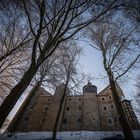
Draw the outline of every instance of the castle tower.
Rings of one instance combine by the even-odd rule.
[[[89,81],[87,84],[87,86],[86,84],[83,88],[83,92],[84,94],[89,93],[93,93],[97,94],[97,88],[94,84],[93,86]]]
[[[60,104],[63,94],[64,94],[68,95],[68,90],[67,88],[66,93],[64,93],[65,91],[65,86],[67,86],[63,83],[64,84],[60,84],[58,87],[57,85],[54,96],[52,96],[48,110],[46,118],[47,116],[47,118],[44,122],[44,124],[42,128],[42,131],[52,131],[54,126],[55,122],[58,112]],[[62,108],[61,113],[59,120],[58,126],[58,130],[60,130],[62,118],[63,113],[62,115],[62,113],[64,109],[65,100],[64,100]]]
[[[97,88],[94,84],[93,86],[89,81],[86,86],[83,87],[83,95],[84,93],[83,102],[83,129],[85,129],[86,131],[87,127],[89,131],[92,130],[98,130],[100,129],[99,112],[98,108],[97,95]]]
[[[131,104],[131,100],[128,100],[124,98],[123,100],[122,98],[122,104],[127,118],[131,126],[131,128],[135,130],[136,128],[136,130],[139,129],[140,129],[140,125],[136,116],[134,112]]]

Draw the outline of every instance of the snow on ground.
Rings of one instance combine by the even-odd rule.
[[[98,131],[94,132],[90,131],[77,131],[73,132],[67,131],[69,132],[58,132],[57,135],[57,140],[103,140],[105,138],[117,137],[118,139],[122,138],[123,135],[122,132],[117,131],[113,132],[105,131]],[[9,133],[1,134],[0,139],[1,140],[51,140],[52,133],[50,132],[30,132],[28,133],[15,133],[15,135],[13,135]],[[140,139],[140,130],[138,131],[134,131],[135,137],[136,135],[137,140]]]

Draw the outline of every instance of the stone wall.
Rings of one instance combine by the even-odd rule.
[[[59,121],[58,126],[58,131],[79,131],[83,130],[88,131],[108,131],[121,130],[119,123],[117,112],[112,93],[109,86],[108,87],[98,94],[96,93],[85,93],[82,95],[77,95],[71,96],[67,94],[62,110]],[[38,96],[34,98],[30,105],[27,107],[26,111],[27,112],[22,115],[22,118],[17,130],[20,131],[24,132],[35,131],[52,131],[54,126],[55,121],[58,111],[62,95],[64,88],[63,89],[61,85],[56,91],[54,95],[52,96],[43,90],[36,91],[39,92]],[[119,90],[121,92],[120,95],[121,96],[124,94]],[[138,122],[135,123],[139,124]]]
[[[100,116],[101,130],[120,130],[119,120],[118,117],[116,108],[112,94],[112,91],[111,93],[109,86],[107,89],[98,95],[98,101]]]
[[[82,129],[83,117],[83,96],[68,96],[66,102],[65,110],[63,116],[61,131],[62,130],[68,131],[72,130],[77,131]]]
[[[20,121],[17,127],[17,130],[15,130],[21,132],[36,131],[40,131],[41,125],[42,125],[41,122],[42,118],[46,115],[44,111],[45,111],[44,108],[50,103],[48,102],[52,96],[50,96],[50,94],[43,89],[41,88],[37,89],[34,93],[31,94],[33,94],[32,99],[31,98],[29,105],[25,107],[25,111],[24,112],[20,112],[20,109],[18,113],[20,114],[18,118],[16,119],[19,120],[20,118]],[[21,107],[22,109],[22,106]]]
[[[96,93],[86,93],[86,95],[85,93],[83,97],[84,101],[83,114],[83,119],[84,123],[83,126],[83,130],[100,130],[100,127],[99,114],[97,99],[97,97]]]

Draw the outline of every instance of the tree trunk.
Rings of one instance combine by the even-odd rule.
[[[118,92],[116,88],[116,82],[111,78],[109,78],[110,86],[111,86],[111,90],[113,94],[113,96],[117,110],[119,117],[120,124],[125,138],[127,140],[134,140],[134,136],[132,132],[132,130],[129,123],[123,108],[120,98],[118,94]],[[110,77],[112,77],[111,75]]]
[[[38,68],[33,64],[31,64],[31,65],[27,71],[24,75],[19,83],[12,89],[10,93],[6,98],[0,107],[0,127],[1,127],[6,118],[16,103],[19,98],[26,89],[30,83]]]
[[[20,122],[21,122],[21,120],[23,116],[31,102],[35,95],[36,90],[38,90],[38,87],[39,89],[41,83],[39,82],[37,82],[35,86],[31,89],[30,93],[29,94],[31,95],[27,95],[30,97],[25,97],[28,99],[24,99],[26,100],[22,103],[25,104],[21,106],[21,107],[14,117],[12,121],[6,130],[8,132],[15,133],[16,132]]]
[[[63,110],[63,105],[65,100],[67,89],[67,85],[66,85],[64,90],[63,95],[60,101],[59,109],[56,117],[55,123],[53,129],[53,131],[52,140],[56,140],[56,137],[58,125],[60,118],[61,112],[63,111],[62,108]],[[61,121],[62,121],[62,120],[61,119]]]

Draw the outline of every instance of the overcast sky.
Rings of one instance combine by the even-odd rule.
[[[102,90],[107,86],[108,86],[108,82],[107,78],[102,78],[107,75],[103,67],[102,61],[102,57],[99,51],[93,48],[86,43],[82,43],[81,45],[83,48],[84,54],[80,59],[80,63],[83,67],[83,71],[90,74],[90,76],[94,77],[92,83],[92,85],[93,83],[96,87],[97,85],[98,93]],[[121,87],[126,98],[130,100],[132,100],[132,102],[131,102],[134,108],[136,105],[136,104],[135,100],[134,95],[136,95],[137,90],[135,85],[136,83],[137,76],[140,74],[140,69],[138,69],[128,74],[131,79],[129,79],[126,81],[120,84]],[[138,114],[137,112],[137,116],[140,122],[140,113]]]
[[[87,44],[86,43],[82,43],[81,45],[83,48],[84,54],[80,59],[80,63],[82,66],[83,70],[85,73],[89,73],[93,78],[92,84],[96,85],[98,89],[98,93],[102,90],[107,86],[108,86],[108,81],[106,75],[106,73],[104,69],[102,61],[102,57],[99,51],[97,50],[96,50]],[[135,87],[136,82],[137,75],[140,74],[140,69],[138,69],[134,71],[130,73],[129,72],[129,77],[131,77],[131,79],[127,80],[127,81],[120,84],[120,85],[124,92],[125,96],[130,100],[133,95],[132,90],[135,94],[136,90],[136,85]]]

